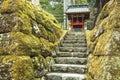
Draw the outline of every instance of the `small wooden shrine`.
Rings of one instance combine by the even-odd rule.
[[[72,5],[68,7],[66,11],[67,16],[69,21],[69,23],[68,27],[71,27],[71,30],[75,31],[79,31],[84,30],[84,26],[86,18],[87,19],[89,19],[90,12],[89,7],[88,5]]]

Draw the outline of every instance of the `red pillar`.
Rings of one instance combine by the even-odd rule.
[[[72,30],[74,30],[73,23],[73,15],[71,15],[72,20],[71,21]]]
[[[84,30],[84,14],[82,17],[82,30]]]

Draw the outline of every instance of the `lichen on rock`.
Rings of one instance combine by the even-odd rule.
[[[34,76],[33,73],[37,74],[40,73],[40,72],[48,69],[51,61],[52,59],[51,54],[54,50],[63,32],[61,28],[59,23],[57,21],[54,16],[50,14],[43,10],[38,6],[33,5],[30,1],[24,0],[1,0],[4,2],[0,2],[0,55],[4,57],[13,56],[13,57],[9,57],[8,61],[14,58],[14,56],[16,56],[15,59],[19,59],[15,61],[17,62],[21,61],[22,56],[24,56],[24,58],[28,58],[29,57],[28,63],[27,64],[27,60],[25,64],[21,62],[18,64],[14,64],[15,66],[13,70],[16,70],[16,72],[20,70],[24,72],[23,73],[26,73],[26,69],[25,72],[24,70],[29,62],[29,59],[31,63],[31,61],[34,61],[34,58],[38,60],[34,62],[27,66],[34,67],[34,69],[31,68],[31,71],[38,71],[38,73],[32,72],[31,73],[28,77],[25,76],[29,74],[20,74],[20,76],[16,76],[19,75],[19,72],[15,74],[16,73],[10,73],[11,75],[12,80],[15,76],[15,80],[33,80]],[[1,62],[0,66],[4,64],[5,64],[1,59],[0,64]],[[4,79],[4,77],[1,77],[2,74],[0,74],[1,79]],[[39,77],[41,76],[36,76]],[[49,56],[49,60],[48,58]],[[37,64],[34,64],[35,63]],[[19,66],[20,65],[22,66]],[[43,67],[40,67],[41,66]],[[30,76],[32,77],[29,77]]]
[[[18,80],[34,80],[33,67],[32,61],[30,57],[28,56],[13,56],[9,55],[11,56],[0,56],[0,79],[3,80],[10,80],[8,79],[13,80],[11,79]]]
[[[87,80],[118,80],[120,79],[119,75],[120,75],[119,71],[120,67],[119,65],[120,57],[120,25],[120,12],[118,10],[120,9],[120,5],[118,0],[110,0],[103,8],[100,14],[99,14],[95,28],[91,31],[88,32],[91,33],[87,35],[88,39],[90,55],[92,55],[92,58],[88,58],[90,59],[88,61],[90,62],[88,71]]]
[[[30,49],[31,47],[31,51],[35,48],[40,50],[43,44],[41,40],[46,39],[44,40],[45,44],[46,45],[53,44],[58,41],[61,36],[62,31],[59,24],[58,23],[54,17],[50,14],[46,12],[37,6],[31,5],[33,4],[28,1],[20,0],[21,1],[16,0],[16,1],[9,0],[5,0],[3,3],[3,4],[0,11],[2,15],[0,18],[0,33],[9,33],[11,40],[15,39],[14,40],[13,42],[17,44],[22,48],[22,45],[19,44],[23,44],[23,49],[25,45]],[[55,46],[53,45],[49,45],[51,46],[46,46],[47,50],[48,49],[52,46]],[[16,5],[15,10],[14,9],[12,11],[12,7],[13,9],[15,5]],[[13,46],[12,43],[9,45],[5,46],[8,47],[11,45]],[[40,51],[36,52],[39,54],[40,54]],[[28,54],[31,52],[28,52],[24,54]],[[18,45],[17,48],[19,47]],[[10,50],[13,51],[15,50]],[[11,51],[10,53],[12,53]]]

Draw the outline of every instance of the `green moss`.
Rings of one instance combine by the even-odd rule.
[[[95,80],[93,79],[92,78],[90,75],[91,74],[87,74],[87,79],[85,80]]]
[[[45,52],[50,52],[54,50],[54,48],[53,50],[54,44],[43,38],[40,38],[41,44],[42,45],[41,49],[43,53]],[[46,54],[48,53],[44,53]],[[49,56],[49,55],[48,54],[48,56]]]
[[[51,57],[44,58],[44,57],[40,55],[32,58],[33,60],[34,67],[35,71],[35,74],[40,74],[38,76],[41,77],[41,75],[46,75],[50,69],[50,67],[53,61],[53,58]],[[43,72],[41,74],[38,73]]]
[[[46,68],[51,68],[49,67],[53,64],[52,61],[53,63],[53,58],[51,57],[46,57],[44,61],[45,67]]]
[[[18,80],[33,80],[34,79],[33,68],[32,61],[29,56],[0,56],[0,60],[2,64],[3,65],[0,65],[0,73],[3,71],[2,75],[3,73],[1,80],[6,80],[10,79],[13,80],[11,79]],[[3,66],[4,66],[4,71],[1,67]]]
[[[40,23],[38,26],[40,30],[40,34],[38,36],[43,38],[46,39],[47,39],[48,34],[46,29],[44,27],[44,25],[43,27]]]
[[[2,14],[5,13],[12,13],[18,11],[19,8],[22,8],[23,2],[23,0],[20,1],[16,0],[13,1],[9,0],[4,0],[4,1],[1,8],[1,12]],[[10,8],[13,7],[15,8]]]
[[[44,60],[44,57],[40,55],[36,57],[31,58],[33,59],[34,69],[40,71],[44,69],[44,62],[43,64]]]
[[[40,45],[41,47],[40,42],[39,38],[38,38],[31,34],[31,35],[24,34],[20,32],[16,32],[18,33],[11,33],[12,37],[12,39],[15,39],[13,43],[12,43],[8,46],[7,47],[8,52],[9,50],[9,54],[14,55],[32,55],[30,56],[34,55],[38,55],[40,52]]]
[[[33,80],[42,80],[40,78],[36,78]]]
[[[18,27],[20,32],[22,32],[26,34],[30,34],[32,31],[32,27],[29,26],[32,26],[31,21],[31,20],[28,15],[25,14],[21,12],[21,13],[18,14],[18,17],[20,14],[19,23],[20,27]],[[17,28],[17,30],[18,30],[18,29]]]
[[[3,64],[8,62],[4,60],[4,62],[3,63],[3,59],[8,59],[11,63],[15,62],[15,64],[12,64],[9,68],[15,72],[10,72],[8,69],[8,75],[11,74],[10,77],[14,78],[16,80],[34,80],[33,74],[37,72],[36,71],[40,71],[39,72],[45,69],[48,69],[50,64],[52,64],[49,62],[53,59],[52,58],[47,56],[51,56],[51,52],[56,49],[55,48],[60,38],[62,33],[62,29],[61,29],[59,24],[53,15],[50,14],[43,10],[39,7],[34,5],[28,1],[24,0],[13,0],[15,1],[9,0],[4,0],[3,4],[0,11],[1,15],[0,20],[0,32],[2,32],[4,34],[1,39],[2,39],[3,43],[0,44],[0,55],[6,55],[6,57],[8,58],[3,58],[5,57],[0,58],[0,60]],[[33,63],[29,63],[31,62],[31,59],[29,59],[30,61],[30,62],[25,59],[26,58],[21,56],[27,56],[27,58],[31,58],[29,57],[33,58]],[[34,65],[35,72],[32,71],[32,69]],[[9,37],[4,40],[4,37],[7,37],[8,35]],[[8,56],[11,55],[12,57]],[[15,57],[13,56],[14,54],[15,56]],[[1,24],[4,23],[6,24]],[[7,32],[7,36],[6,34]],[[6,66],[8,66],[7,64]],[[22,72],[23,70],[23,74]],[[1,80],[3,80],[2,78]],[[19,73],[20,72],[22,73]],[[31,73],[28,73],[29,72]]]

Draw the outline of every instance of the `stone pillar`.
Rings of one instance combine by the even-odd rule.
[[[67,8],[68,8],[69,5],[71,5],[71,0],[64,0],[64,25],[63,29],[66,29],[67,27],[67,18],[65,13]]]
[[[63,29],[67,29],[67,20],[65,12],[64,14],[64,25]]]

